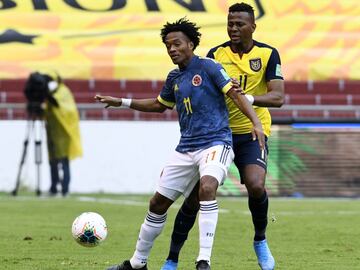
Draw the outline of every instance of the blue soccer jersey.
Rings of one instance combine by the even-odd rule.
[[[176,149],[179,152],[189,152],[207,148],[219,144],[224,144],[232,145],[232,137],[228,122],[228,113],[225,102],[224,95],[231,89],[231,80],[220,64],[211,59],[194,56],[188,65],[183,69],[175,69],[169,73],[164,86],[158,97],[158,101],[167,107],[172,108],[176,105],[176,109],[178,113],[181,136],[180,141]]]

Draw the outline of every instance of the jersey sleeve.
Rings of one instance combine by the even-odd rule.
[[[211,49],[210,49],[206,56],[207,57],[213,59],[215,59],[214,53],[215,49],[213,48]]]
[[[164,85],[160,93],[157,98],[158,101],[165,106],[169,108],[173,108],[175,105],[175,100],[174,89],[175,85],[174,83],[174,79],[176,72],[177,71],[173,71],[168,74],[168,75]]]
[[[266,81],[277,79],[283,80],[283,77],[281,69],[281,62],[279,54],[277,50],[275,49],[273,49],[271,54],[266,68],[265,77]]]
[[[207,59],[206,63],[205,64],[206,70],[208,74],[216,86],[225,94],[230,90],[232,86],[231,79],[222,66],[222,65],[211,59]]]

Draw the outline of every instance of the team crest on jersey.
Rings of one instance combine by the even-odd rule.
[[[192,84],[195,86],[200,86],[202,82],[202,77],[200,75],[196,74],[192,79]]]
[[[257,59],[250,59],[249,61],[251,70],[255,71],[256,72],[260,70],[262,66],[262,63],[260,58],[255,58]]]

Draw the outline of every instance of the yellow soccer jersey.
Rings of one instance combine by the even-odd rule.
[[[260,42],[254,41],[254,46],[248,53],[244,53],[240,59],[240,54],[232,52],[230,45],[230,41],[211,49],[207,56],[214,59],[222,65],[230,77],[238,79],[242,88],[246,94],[250,94],[255,96],[266,94],[268,90],[266,83],[271,80],[278,79],[284,80],[281,71],[281,63],[279,55],[276,49]],[[252,128],[252,123],[238,108],[229,97],[226,96],[226,102],[229,112],[229,124],[234,134],[241,134],[250,133]],[[271,116],[268,109],[264,107],[253,106],[256,113],[262,123],[265,135],[270,136]]]

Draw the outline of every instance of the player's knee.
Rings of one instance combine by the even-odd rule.
[[[166,213],[167,209],[169,208],[172,203],[172,201],[163,196],[159,194],[156,194],[150,199],[149,204],[149,210],[154,213],[157,214],[161,215]]]
[[[265,188],[263,182],[259,181],[252,181],[246,185],[248,192],[249,196],[256,198],[258,198],[262,196],[265,190]]]
[[[207,200],[214,200],[216,197],[216,191],[218,186],[218,182],[215,178],[211,177],[207,177],[209,178],[203,179],[200,181],[199,196],[200,201]]]

